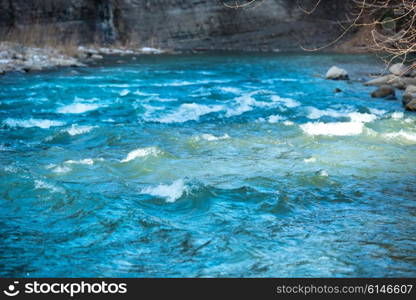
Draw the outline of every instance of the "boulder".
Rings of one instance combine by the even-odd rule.
[[[416,63],[414,63],[414,65],[413,63],[409,72],[410,77],[416,77]]]
[[[403,97],[402,101],[405,106],[414,100],[416,100],[416,87],[415,85],[411,85],[407,87],[403,95]]]
[[[368,81],[363,84],[366,86],[380,86],[389,84],[391,80],[392,80],[397,77],[393,75],[386,75],[384,76],[378,77]]]
[[[391,86],[383,85],[376,90],[371,93],[371,97],[376,98],[380,98],[395,99],[395,91]]]
[[[391,65],[389,69],[390,73],[397,76],[404,76],[409,75],[409,66],[407,66],[402,63],[398,63]]]
[[[401,77],[391,74],[389,75],[382,76],[371,80],[364,83],[364,85],[369,86],[378,86],[389,85],[395,88],[403,90],[406,89],[407,86],[412,85],[416,85],[416,78],[406,77]]]
[[[335,80],[348,80],[349,78],[348,73],[347,71],[336,66],[334,66],[330,68],[326,74],[326,78],[328,79]]]
[[[414,98],[414,99],[405,105],[406,110],[411,111],[416,111],[416,98]]]

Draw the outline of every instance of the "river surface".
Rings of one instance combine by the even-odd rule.
[[[213,54],[209,55],[153,56],[121,59],[113,58],[91,68],[66,69],[32,74],[8,74],[0,78],[0,274],[4,277],[66,276],[159,277],[298,277],[302,276],[343,277],[416,276],[416,114],[404,112],[400,102],[369,98],[372,89],[361,84],[370,72],[383,71],[383,66],[376,57],[361,55],[291,54]],[[332,64],[348,69],[353,82],[327,81],[321,77]]]

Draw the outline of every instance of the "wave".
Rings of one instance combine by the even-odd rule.
[[[237,94],[237,95],[242,93],[243,92],[239,89],[234,87],[219,87],[218,89],[223,92],[228,93]]]
[[[261,90],[259,91],[255,91],[241,96],[236,98],[234,107],[229,108],[225,108],[226,112],[226,117],[237,116],[253,110],[253,109],[257,107],[262,108],[271,108],[275,107],[279,104],[283,104],[287,107],[295,107],[301,104],[290,98],[281,98],[280,96],[274,95],[271,98],[272,102],[260,101],[256,100],[253,96],[260,93],[269,92]]]
[[[48,168],[52,167],[53,169],[51,170],[55,173],[60,174],[64,174],[69,172],[73,170],[70,167],[66,166],[56,166],[52,165],[48,167]]]
[[[130,92],[128,89],[123,89],[123,90],[119,92],[119,94],[122,98],[123,97],[127,95],[131,93]]]
[[[405,130],[401,130],[398,132],[389,133],[382,135],[385,137],[389,139],[403,139],[407,141],[414,142],[416,142],[416,133],[412,133],[404,131]]]
[[[367,123],[375,121],[377,118],[378,117],[372,114],[365,113],[351,112],[353,113],[349,113],[348,116],[351,120],[351,122]]]
[[[328,116],[336,118],[343,117],[345,116],[345,112],[339,112],[332,109],[321,110],[314,107],[309,107],[307,108],[308,112],[307,118],[312,119],[318,119],[324,116]]]
[[[187,86],[194,85],[198,85],[214,83],[226,83],[230,81],[226,80],[203,80],[189,81],[183,80],[185,81],[176,80],[171,82],[165,83],[161,83],[153,84],[153,86],[162,87],[170,86],[173,87]]]
[[[327,116],[335,118],[339,118],[343,117],[350,118],[351,122],[353,122],[366,123],[371,122],[377,119],[377,116],[373,114],[348,111],[337,111],[333,109],[331,109],[321,110],[314,107],[308,107],[308,113],[307,117],[310,119],[318,119],[324,116]]]
[[[66,164],[75,164],[88,165],[92,165],[94,164],[94,160],[92,159],[86,158],[88,159],[74,160],[68,160],[63,163]]]
[[[306,163],[315,163],[317,161],[315,157],[308,157],[310,158],[305,158],[304,161]]]
[[[73,136],[82,134],[90,132],[93,129],[97,127],[98,126],[82,126],[75,124],[74,123],[71,127],[65,130],[63,130],[69,134],[69,135]]]
[[[157,118],[148,118],[147,121],[155,121],[161,123],[183,123],[189,121],[198,121],[201,116],[209,114],[214,112],[218,112],[222,110],[224,106],[218,105],[204,105],[193,103],[187,103],[179,106],[177,110],[171,113],[161,117]]]
[[[300,103],[290,98],[282,98],[274,94],[271,98],[272,101],[261,101],[257,100],[252,96],[266,91],[255,91],[236,98],[232,101],[227,102],[228,105],[218,105],[220,104],[207,105],[195,103],[186,103],[181,105],[170,113],[156,117],[151,116],[154,112],[165,109],[162,107],[157,107],[142,105],[146,110],[144,117],[145,121],[150,121],[162,123],[183,123],[189,121],[198,121],[201,116],[216,112],[225,112],[225,117],[227,118],[241,115],[245,113],[253,110],[256,108],[273,108],[278,106],[281,104],[289,108],[298,107]]]
[[[273,102],[280,103],[281,103],[285,106],[289,108],[293,108],[297,107],[301,105],[301,103],[291,98],[287,98],[281,97],[277,95],[273,95],[271,98]]]
[[[183,180],[181,179],[174,181],[171,185],[167,185],[161,184],[157,186],[144,188],[141,192],[142,194],[146,194],[157,197],[162,198],[164,198],[168,203],[172,203],[174,202],[183,196],[183,194],[188,192],[189,190],[188,186],[186,186]]]
[[[378,115],[376,116],[381,116],[387,113],[387,111],[386,110],[382,110],[374,108],[369,108],[369,111],[373,114]]]
[[[401,119],[404,118],[404,113],[402,112],[396,112],[398,111],[394,112],[391,114],[391,118],[395,120]]]
[[[74,103],[58,108],[57,111],[58,113],[63,114],[78,114],[83,113],[94,110],[98,109],[100,106],[97,104],[86,103],[82,103],[76,102],[78,103]]]
[[[272,123],[277,123],[281,121],[285,120],[285,118],[279,115],[273,115],[269,116],[267,120],[269,121],[267,122],[274,124]]]
[[[4,120],[3,123],[11,127],[20,127],[24,128],[37,127],[44,129],[48,129],[51,127],[64,126],[65,124],[64,122],[51,120],[43,119],[33,119],[33,118],[26,120],[8,118],[8,119]]]
[[[203,134],[202,133],[201,138],[207,141],[215,141],[228,139],[231,137],[227,134],[222,135],[224,136],[215,136],[211,134]]]
[[[41,180],[35,180],[35,189],[45,189],[50,191],[54,193],[65,193],[64,189],[56,186],[52,184],[45,182]]]
[[[364,128],[364,124],[360,122],[337,122],[331,123],[316,122],[312,123],[307,123],[300,126],[300,127],[306,134],[314,136],[315,135],[338,136],[349,136],[358,135],[362,133]]]
[[[162,151],[155,147],[148,147],[144,148],[139,148],[130,152],[126,157],[125,159],[121,160],[121,162],[128,162],[137,158],[141,157],[154,156],[158,156],[158,155],[163,153]]]
[[[295,124],[294,122],[287,120],[288,121],[284,121],[283,124],[283,125],[287,126],[291,126]]]

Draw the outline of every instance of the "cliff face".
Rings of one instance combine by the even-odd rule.
[[[228,9],[221,0],[30,0],[0,0],[0,27],[4,30],[0,33],[4,36],[8,30],[19,28],[54,26],[60,34],[56,36],[76,36],[81,43],[97,42],[106,43],[117,41],[124,43],[137,43],[142,46],[149,46],[176,49],[222,49],[269,50],[273,49],[290,50],[299,49],[299,44],[308,46],[321,45],[336,37],[341,29],[335,23],[346,14],[346,1],[338,0],[324,1],[313,15],[306,15],[298,5],[299,2],[305,8],[310,8],[317,0],[267,0],[260,6],[250,9]]]

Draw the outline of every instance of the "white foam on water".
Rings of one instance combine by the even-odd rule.
[[[148,147],[144,148],[139,148],[130,152],[126,157],[125,159],[121,160],[121,162],[128,162],[137,158],[151,156],[156,156],[162,153],[162,151],[155,147]]]
[[[148,93],[142,92],[139,90],[138,90],[134,92],[135,95],[142,96],[159,96],[159,94],[155,93]]]
[[[183,196],[184,193],[188,192],[188,187],[187,187],[182,179],[181,179],[174,181],[171,185],[167,185],[161,184],[157,186],[153,187],[147,187],[143,189],[142,189],[141,193],[151,195],[157,197],[164,198],[168,203],[172,203]]]
[[[96,85],[101,88],[112,87],[122,88],[126,88],[130,86],[129,84],[117,84],[111,83],[113,84],[108,83],[110,84],[102,84]]]
[[[237,95],[242,93],[243,92],[239,89],[234,87],[220,87],[219,90],[224,91],[222,92],[237,94]]]
[[[273,124],[274,123],[278,123],[279,121],[283,121],[284,119],[285,118],[279,115],[272,115],[268,117],[268,122]]]
[[[162,87],[166,86],[177,87],[195,85],[205,84],[214,83],[226,83],[230,81],[226,80],[228,81],[222,80],[200,80],[190,81],[182,80],[184,81],[177,80],[172,81],[167,83],[161,83],[153,84],[153,86]]]
[[[238,116],[246,112],[251,111],[256,107],[275,107],[277,103],[271,102],[257,101],[257,100],[253,98],[253,96],[259,93],[265,91],[253,91],[255,92],[248,93],[239,97],[235,98],[235,106],[231,108],[230,107],[226,108],[226,117]]]
[[[294,125],[294,122],[290,121],[285,121],[282,123],[286,126],[289,126]]]
[[[79,160],[68,160],[63,163],[66,164],[75,164],[88,165],[92,165],[94,164],[94,160],[92,159],[83,159]]]
[[[326,177],[330,176],[329,175],[327,171],[326,170],[323,170],[319,171],[319,176]]]
[[[256,103],[256,100],[252,97],[253,93],[251,93],[239,97],[235,99],[237,106],[233,108],[227,108],[226,111],[226,117],[238,116],[244,113],[252,110]]]
[[[176,102],[179,100],[176,98],[163,98],[157,97],[153,97],[149,100],[157,102]]]
[[[351,112],[353,113],[348,113],[348,115],[347,115],[351,120],[351,122],[366,123],[368,123],[376,120],[377,118],[378,117],[372,114],[365,113]]]
[[[315,163],[317,161],[315,157],[312,157],[304,159],[304,162],[307,163]]]
[[[312,119],[318,119],[324,116],[328,116],[336,118],[341,117],[343,117],[347,114],[344,112],[339,112],[332,109],[321,110],[314,107],[309,107],[307,108],[308,112],[307,118]]]
[[[26,120],[8,118],[8,119],[4,120],[3,123],[11,127],[20,127],[24,128],[37,127],[44,129],[49,129],[50,127],[61,126],[65,125],[65,123],[60,121],[49,120],[43,119],[33,119],[33,118]]]
[[[387,113],[387,111],[386,110],[382,110],[374,108],[369,108],[369,111],[373,114],[378,115],[376,116],[381,116]]]
[[[47,183],[41,180],[35,180],[35,189],[46,189],[52,191],[50,192],[59,193],[63,193],[65,192],[64,189],[63,189],[52,184]]]
[[[391,114],[391,118],[396,120],[404,118],[404,113],[402,112],[396,112],[398,111],[394,112]]]
[[[98,109],[100,106],[96,104],[88,103],[81,103],[77,102],[64,106],[63,106],[57,109],[57,112],[63,114],[79,114]]]
[[[194,103],[185,103],[180,106],[177,110],[171,113],[159,118],[152,120],[162,123],[183,123],[189,121],[198,121],[201,116],[211,113],[221,111],[224,107],[220,105],[205,105]]]
[[[69,135],[73,136],[82,134],[90,132],[93,129],[97,127],[98,126],[81,126],[76,124],[72,124],[71,127],[65,130],[63,130],[69,134]]]
[[[331,109],[321,110],[314,107],[308,107],[308,113],[307,117],[310,119],[318,119],[324,116],[334,117],[335,118],[346,117],[350,118],[351,122],[364,123],[372,122],[373,121],[377,119],[377,115],[373,114],[365,113],[361,113],[354,111],[353,112],[349,111],[337,111],[333,109]]]
[[[297,107],[301,105],[301,103],[291,98],[284,98],[277,95],[273,95],[271,98],[273,102],[280,103],[289,108],[292,108]]]
[[[411,132],[407,132],[403,130],[401,130],[398,132],[389,133],[382,135],[386,138],[391,139],[397,139],[397,138],[412,142],[416,142],[416,133]]]
[[[311,123],[307,123],[300,126],[300,127],[306,134],[314,136],[316,135],[335,136],[349,136],[358,135],[363,132],[364,124],[360,122],[338,122],[330,123],[316,122]]]
[[[131,92],[127,89],[123,89],[125,90],[120,91],[119,95],[122,97],[123,97],[129,94]]]
[[[64,166],[58,166],[54,167],[52,171],[55,173],[60,174],[64,174],[70,172],[72,169],[70,167]]]
[[[215,141],[228,139],[231,137],[227,134],[222,135],[224,136],[215,136],[211,134],[203,134],[202,133],[201,138],[207,141]]]

